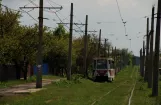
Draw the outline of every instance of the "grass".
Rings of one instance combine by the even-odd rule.
[[[122,86],[101,99],[96,102],[96,105],[120,105],[121,102],[123,104],[121,105],[125,105],[127,102],[128,97],[133,83],[133,78],[130,78],[133,72],[133,76],[135,74],[134,69],[130,68],[125,68],[127,69],[123,70],[120,72],[112,83],[108,82],[93,82],[89,80],[83,79],[76,79],[73,81],[69,81],[63,80],[59,82],[55,82],[50,85],[46,86],[47,90],[43,90],[39,92],[31,94],[32,95],[26,95],[24,96],[20,95],[12,97],[3,97],[0,99],[0,103],[3,105],[7,104],[10,105],[91,105],[92,103],[117,86],[122,84]],[[126,83],[123,82],[127,81],[126,82]]]
[[[0,89],[10,87],[14,85],[23,84],[27,82],[23,80],[11,80],[13,81],[4,82],[0,82]]]
[[[26,80],[21,79],[19,80],[12,80],[5,82],[0,82],[0,89],[10,87],[16,85],[28,83],[37,81],[36,80],[36,76],[31,76],[33,77],[30,77]],[[43,77],[41,78],[46,79],[57,79],[61,77],[50,75],[43,75]]]
[[[161,99],[161,92],[160,95],[158,97],[154,97],[150,96],[152,95],[152,89],[147,88],[148,84],[145,82],[144,81],[142,77],[139,77],[137,81],[136,87],[134,93],[132,100],[132,104],[130,105],[161,105],[161,100],[158,99]],[[159,90],[161,87],[161,82],[160,80],[159,87],[160,85]]]
[[[110,82],[93,82],[89,80],[83,79],[82,80],[80,76],[74,76],[73,81],[70,81],[62,80],[58,82],[54,82],[50,85],[44,87],[48,89],[35,93],[30,94],[32,95],[21,95],[6,97],[1,97],[0,100],[0,104],[3,105],[92,105],[93,101],[94,102],[96,103],[93,105],[126,105],[128,104],[128,100],[130,95],[136,79],[136,75],[138,75],[137,69],[136,68],[128,67],[118,73],[115,79],[112,83]],[[130,105],[157,105],[155,104],[158,100],[159,98],[160,97],[156,98],[149,97],[150,93],[150,90],[146,88],[148,84],[142,82],[140,78],[141,77],[138,77],[136,86],[133,97],[132,98],[132,104]],[[111,93],[107,94],[110,90],[113,90]],[[113,89],[120,85],[120,87],[119,87],[114,90]]]

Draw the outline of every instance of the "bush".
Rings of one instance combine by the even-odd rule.
[[[79,74],[75,74],[71,76],[73,77],[72,78],[71,81],[65,80],[55,81],[51,83],[54,84],[60,87],[70,87],[71,85],[81,83],[81,79],[83,78],[83,75]]]
[[[73,75],[72,76],[72,81],[75,83],[81,83],[81,78],[82,80],[83,76],[82,74],[75,74]]]

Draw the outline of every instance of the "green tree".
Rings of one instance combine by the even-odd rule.
[[[63,25],[59,24],[57,28],[55,29],[53,33],[55,37],[56,36],[60,38],[67,35],[66,31]]]

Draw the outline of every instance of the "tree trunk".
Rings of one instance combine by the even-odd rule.
[[[18,79],[19,81],[20,77],[20,71],[21,71],[17,61],[15,60],[14,60],[16,71],[16,79]]]
[[[24,80],[27,80],[27,68],[28,62],[26,56],[24,56],[24,73],[23,71],[24,75]]]

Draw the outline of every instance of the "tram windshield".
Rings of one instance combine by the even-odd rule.
[[[96,63],[97,67],[96,65],[97,69],[107,69],[107,60],[103,59],[99,59],[98,61],[97,59],[97,65]]]

